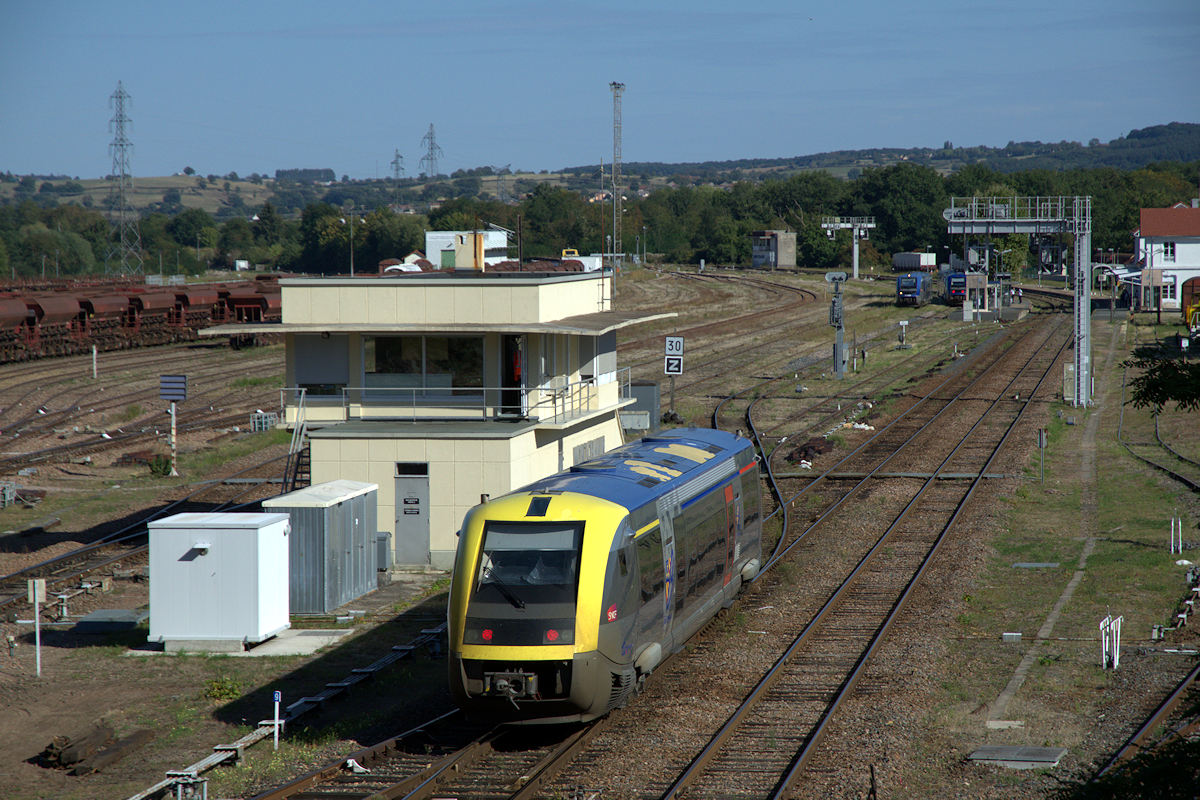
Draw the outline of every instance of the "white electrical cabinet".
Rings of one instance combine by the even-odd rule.
[[[150,599],[150,642],[163,642],[166,649],[217,650],[241,649],[243,643],[260,643],[289,627],[289,516],[282,513],[209,513],[182,513],[149,523]]]

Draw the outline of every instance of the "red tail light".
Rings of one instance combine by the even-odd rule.
[[[554,642],[558,640],[559,636],[559,632],[555,629],[551,629],[546,631],[545,637],[548,642]]]
[[[493,637],[493,633],[492,629],[484,629],[481,633],[481,638],[486,642],[490,642]]]

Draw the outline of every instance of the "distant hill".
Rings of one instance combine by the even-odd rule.
[[[909,162],[931,167],[945,176],[974,163],[1005,173],[1039,169],[1059,170],[1107,167],[1130,171],[1157,162],[1200,162],[1200,124],[1174,122],[1136,130],[1109,142],[1010,142],[1004,147],[954,147],[949,141],[939,148],[880,148],[838,151],[803,156],[686,163],[625,162],[621,168],[630,191],[651,191],[671,184],[725,184],[787,177],[803,171],[822,170],[841,178],[856,178],[864,169]],[[332,168],[280,170],[275,180],[262,176],[212,175],[134,176],[130,202],[141,213],[157,212],[172,215],[197,207],[221,219],[252,216],[268,199],[283,216],[295,218],[311,202],[370,209],[394,203],[408,209],[425,211],[433,204],[457,197],[520,198],[545,183],[590,195],[602,192],[598,164],[567,168],[553,173],[497,173],[490,166],[457,171],[451,175],[402,179],[398,185],[392,180],[334,181]],[[112,187],[108,180],[82,180],[61,176],[19,176],[0,171],[0,205],[32,201],[42,206],[72,204],[104,210]]]
[[[1064,141],[1054,143],[1030,142],[1010,142],[1004,147],[954,147],[949,141],[939,148],[880,148],[836,151],[804,156],[683,163],[627,162],[623,164],[623,174],[652,181],[656,178],[687,178],[721,182],[783,177],[806,170],[823,170],[842,177],[854,177],[865,167],[886,166],[905,161],[929,166],[946,175],[970,164],[980,164],[1000,172],[1014,172],[1037,169],[1058,170],[1109,167],[1125,170],[1141,168],[1158,161],[1200,161],[1200,124],[1173,122],[1168,124],[1133,130],[1127,135],[1102,144],[1097,138],[1086,144]],[[581,176],[595,176],[599,170],[599,164],[565,168],[561,172]]]

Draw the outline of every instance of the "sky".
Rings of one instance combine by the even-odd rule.
[[[1110,141],[1134,129],[1172,122],[1200,122],[1200,3],[1196,0],[823,0],[608,0],[275,1],[0,0],[0,172],[99,178],[113,170],[113,96],[119,81],[130,97],[126,110],[132,175],[163,176],[191,167],[201,174],[273,175],[278,168],[328,168],[354,179],[391,177],[395,151],[400,151],[406,177],[421,173],[422,139],[433,125],[441,173],[487,165],[528,172],[613,161],[613,96],[608,84],[622,81],[622,161],[682,162],[787,157],[835,150],[880,147],[1003,146],[1010,141]]]

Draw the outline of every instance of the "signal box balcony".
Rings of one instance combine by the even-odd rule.
[[[628,370],[617,370],[616,331],[637,324],[674,317],[674,313],[631,313],[612,310],[612,273],[458,272],[357,276],[282,278],[282,323],[218,325],[201,333],[242,337],[265,334],[285,334],[286,372],[282,403],[287,424],[317,426],[362,421],[443,422],[526,421],[543,428],[574,424],[631,404]]]

